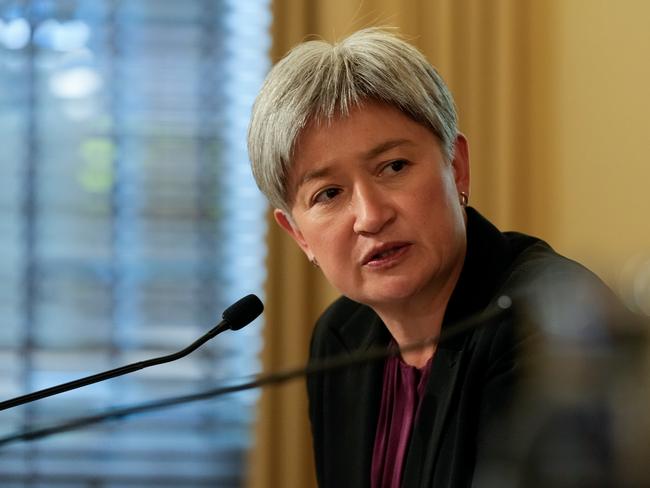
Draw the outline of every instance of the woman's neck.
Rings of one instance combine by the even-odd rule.
[[[437,347],[437,339],[440,333],[447,305],[460,275],[460,269],[458,269],[445,284],[434,292],[422,293],[415,297],[397,303],[381,304],[373,308],[383,321],[393,338],[400,348],[422,343],[422,347],[410,349],[401,353],[403,361],[412,366],[422,368],[434,354]]]
[[[399,317],[395,315],[378,313],[379,314],[399,348],[405,347],[408,349],[401,353],[402,360],[412,366],[420,368],[424,366],[428,360],[432,357],[436,349],[435,339],[438,335],[440,331],[444,314],[444,305],[439,308],[426,313],[409,314],[408,317]],[[408,347],[419,343],[423,343],[421,347],[412,348]]]
[[[436,350],[435,338],[439,335],[448,300],[448,299],[430,302],[428,306],[418,308],[415,304],[399,309],[387,307],[381,310],[375,310],[381,318],[393,338],[399,347],[407,347],[407,350],[401,353],[403,361],[407,364],[420,368],[433,356]],[[421,347],[411,349],[408,347],[418,343],[423,343]]]

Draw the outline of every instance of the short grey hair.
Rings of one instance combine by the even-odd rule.
[[[457,130],[457,116],[452,96],[441,77],[419,50],[395,34],[380,28],[368,28],[355,33],[338,43],[331,44],[324,41],[308,41],[296,46],[281,60],[270,71],[254,104],[248,134],[248,148],[253,174],[259,187],[273,206],[290,214],[288,179],[295,143],[301,132],[312,119],[329,120],[336,116],[347,116],[352,108],[368,100],[376,100],[395,107],[414,120],[430,129],[440,140],[443,153],[448,160],[452,160]]]

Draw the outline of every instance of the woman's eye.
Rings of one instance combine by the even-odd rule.
[[[389,163],[389,164],[384,167],[384,172],[386,172],[397,173],[401,171],[406,167],[407,163],[405,160],[396,160]]]
[[[340,189],[334,188],[329,188],[320,192],[314,197],[313,202],[316,203],[326,203],[330,201],[336,197],[340,193]]]

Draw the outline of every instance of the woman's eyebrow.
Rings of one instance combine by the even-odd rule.
[[[413,143],[411,140],[402,138],[403,139],[397,139],[389,140],[379,144],[368,151],[362,157],[367,160],[372,159],[376,157],[382,153],[389,150],[402,145],[412,145]]]
[[[326,165],[325,167],[305,172],[300,179],[296,185],[296,189],[298,189],[304,184],[312,180],[328,176],[331,172],[331,167]]]

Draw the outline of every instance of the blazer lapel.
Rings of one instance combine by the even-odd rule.
[[[419,412],[413,430],[404,470],[402,486],[409,487],[421,487],[430,486],[434,468],[438,459],[447,419],[456,388],[460,369],[462,349],[447,349],[442,347],[437,350],[431,365],[431,370],[426,389],[419,408]]]
[[[384,361],[381,360],[347,368],[331,375],[327,384],[328,409],[327,416],[330,420],[327,425],[332,425],[336,432],[330,432],[330,438],[333,442],[327,446],[326,451],[337,467],[336,474],[329,473],[327,486],[348,487],[362,487],[370,485],[371,463],[382,389]],[[387,347],[391,338],[381,320],[373,314],[374,318],[361,323],[355,321],[340,330],[340,340],[348,352],[367,351],[374,347]]]

